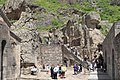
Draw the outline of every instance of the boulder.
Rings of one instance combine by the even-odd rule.
[[[88,28],[93,28],[93,29],[97,27],[101,20],[100,14],[96,12],[92,12],[88,13],[85,17],[85,24],[86,24]],[[83,21],[84,21],[84,20],[83,19]]]

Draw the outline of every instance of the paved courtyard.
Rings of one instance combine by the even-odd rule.
[[[57,80],[88,80],[89,74],[90,73],[86,70],[84,70],[80,73],[76,75],[73,75],[73,68],[69,67],[71,68],[68,68],[66,74],[66,78],[62,79],[61,79],[59,76]],[[26,75],[28,76],[24,75],[20,76],[23,78],[19,80],[52,80],[50,76],[50,73],[47,74],[46,72],[39,72],[36,76]],[[86,71],[85,73],[83,72]]]

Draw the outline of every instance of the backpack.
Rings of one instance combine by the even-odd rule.
[[[56,66],[53,70],[54,73],[57,73],[59,70],[58,66],[57,68]]]

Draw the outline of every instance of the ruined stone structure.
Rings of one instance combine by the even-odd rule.
[[[62,64],[62,62],[63,58],[61,57],[63,57],[61,47],[61,45],[56,45],[58,44],[54,45],[41,45],[41,53],[42,57],[40,58],[42,58],[42,62],[41,63],[45,65],[50,65],[51,66],[52,65],[57,66],[57,64]]]
[[[13,24],[16,26],[12,26],[11,29],[14,33],[22,39],[21,41],[20,48],[20,52],[21,56],[20,54],[21,60],[21,74],[26,74],[26,75],[31,73],[30,71],[32,66],[40,67],[41,63],[40,64],[41,60],[40,45],[41,42],[40,37],[38,32],[35,28],[35,25],[36,27],[34,20],[33,22],[33,18],[31,14],[27,14],[26,12],[23,12],[19,20],[15,23]]]
[[[110,77],[114,80],[119,80],[120,78],[120,54],[119,56],[120,50],[119,52],[120,48],[119,45],[120,47],[120,41],[119,43],[120,39],[120,21],[119,21],[115,23],[114,24],[110,30],[103,43],[103,47],[104,61],[106,63],[107,67],[107,71]]]
[[[59,33],[60,35],[59,31],[55,31],[58,30],[54,28],[52,29],[48,32],[41,32],[40,34],[42,42],[42,44],[40,46],[41,60],[41,65],[47,65],[51,66],[52,65],[56,66],[58,64],[62,64],[63,62],[63,56],[61,48],[61,42],[59,36],[60,38]]]
[[[20,47],[18,43],[19,43],[19,40],[17,40],[17,36],[11,32],[7,24],[5,22],[7,21],[3,21],[6,19],[3,20],[2,18],[0,21],[0,44],[1,42],[0,51],[1,51],[0,56],[0,80],[13,80],[17,79],[20,75]],[[2,17],[4,17],[6,16],[3,16],[3,14],[1,11]],[[12,37],[13,36],[15,37]]]
[[[64,64],[65,63],[67,63],[67,66],[70,66],[74,64],[75,62],[80,63],[81,60],[78,58],[80,57],[84,58],[84,55],[89,55],[90,50],[88,53],[88,46],[91,47],[87,44],[89,44],[89,39],[88,35],[89,37],[88,33],[87,35],[88,31],[89,30],[85,29],[85,25],[84,28],[82,25],[78,26],[80,25],[75,25],[73,21],[69,20],[64,28],[62,28],[63,34],[64,36],[63,41],[64,43],[62,47],[63,57]],[[70,50],[73,48],[75,48],[75,52],[76,52],[75,54],[74,55],[74,51]],[[77,56],[78,55],[77,57],[76,54],[77,52]]]
[[[79,24],[79,25],[74,22],[73,20],[69,20],[66,25],[66,26],[62,28],[63,34],[64,35],[63,40],[64,44],[68,44],[69,48],[74,47],[76,47],[78,51],[79,52],[81,57],[84,58],[84,55],[86,55],[90,58],[88,59],[92,59],[95,51],[98,49],[98,44],[101,44],[104,38],[104,36],[97,27],[100,22],[101,18],[100,20],[100,15],[98,13],[92,12],[83,16],[82,25]],[[64,52],[65,51],[67,50],[65,50],[62,52],[65,54],[67,54],[67,52]]]

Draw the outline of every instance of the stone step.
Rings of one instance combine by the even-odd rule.
[[[90,76],[89,76],[88,80],[111,80],[107,73],[106,73],[99,71],[95,70],[94,72],[90,72]]]

